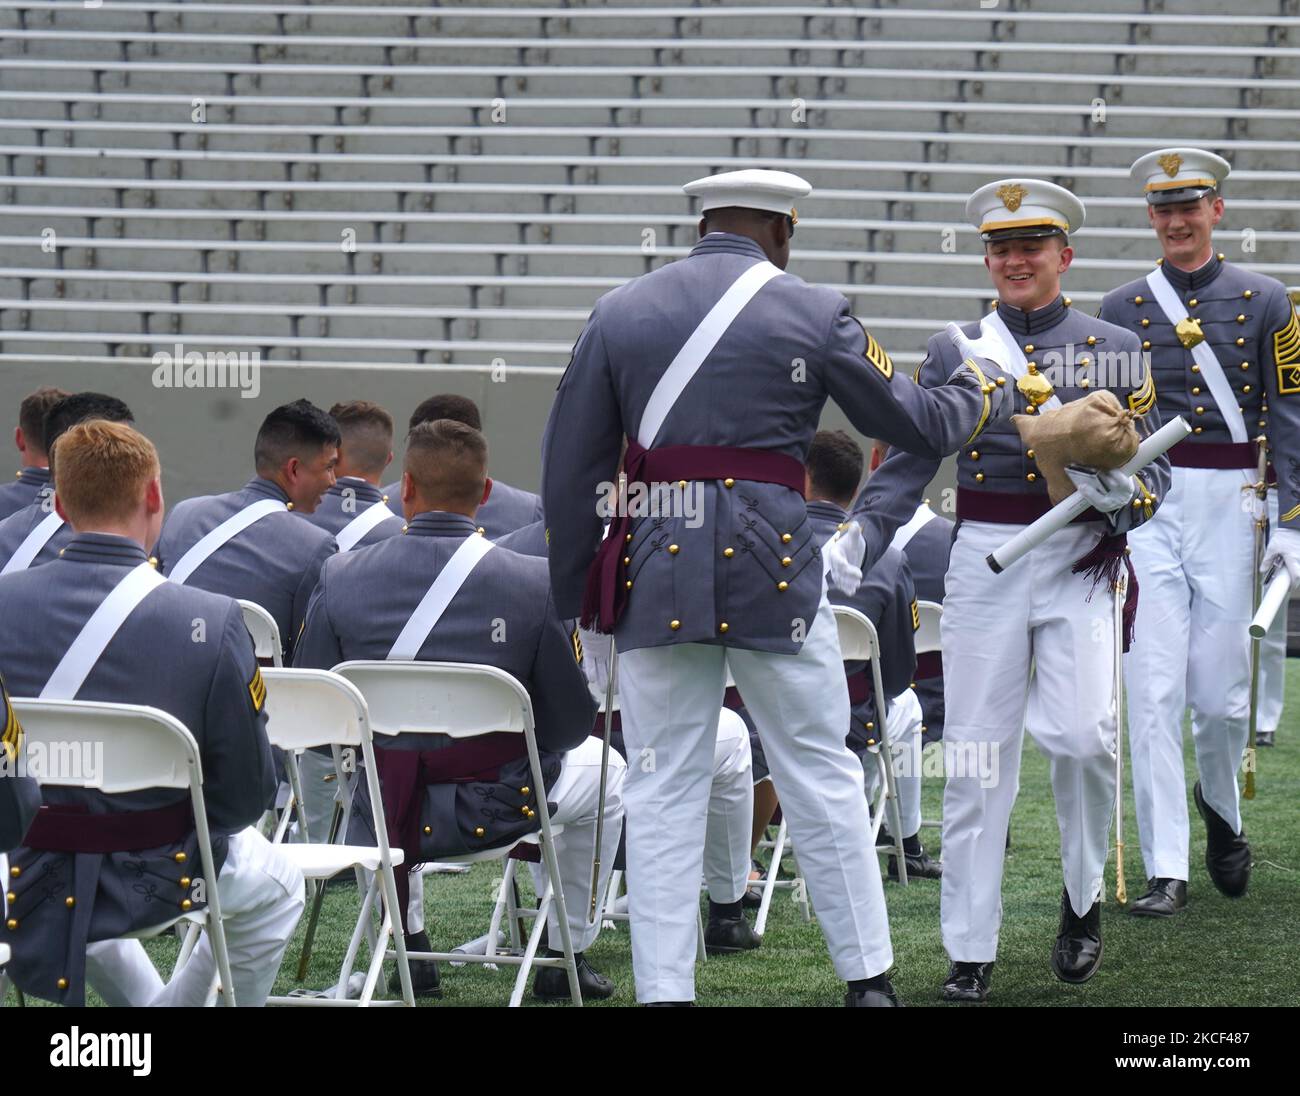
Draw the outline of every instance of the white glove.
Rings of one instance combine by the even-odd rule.
[[[1119,470],[1097,471],[1075,466],[1067,466],[1065,471],[1078,490],[1095,510],[1107,514],[1116,512],[1129,504],[1135,490],[1132,477]]]
[[[980,380],[971,365],[976,365],[983,374],[982,383],[992,386],[986,394],[989,399],[989,419],[985,426],[1008,418],[1014,409],[1014,400],[1009,395],[1015,392],[1007,361],[1007,350],[996,336],[984,335],[972,342],[956,324],[949,323],[945,329],[949,338],[963,360],[948,378],[948,384],[965,371]]]
[[[863,576],[861,565],[865,557],[866,543],[860,525],[851,521],[845,529],[837,533],[822,549],[824,572],[827,576],[828,585],[848,595],[855,593],[861,584]]]
[[[1300,583],[1300,531],[1285,529],[1277,529],[1272,533],[1265,549],[1261,570],[1267,574],[1276,562],[1285,567],[1293,587]]]
[[[586,629],[580,629],[579,636],[583,651],[583,669],[588,681],[589,688],[602,706],[605,702],[609,678],[610,657],[613,639],[612,635],[593,632]]]
[[[984,359],[992,362],[1005,372],[1010,368],[1007,351],[1001,340],[995,335],[981,333],[980,337],[972,342],[956,323],[947,323],[945,330],[950,340],[963,359],[969,358]]]

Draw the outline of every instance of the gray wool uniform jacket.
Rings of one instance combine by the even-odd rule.
[[[338,550],[331,534],[292,513],[272,513],[242,531],[215,551],[187,580],[187,585],[255,602],[271,613],[279,628],[287,661],[304,620],[307,605],[323,563]],[[287,502],[287,495],[273,482],[257,476],[242,489],[221,495],[196,497],[180,503],[167,515],[155,553],[163,573],[168,575],[187,551],[209,532],[241,510],[265,497]]]
[[[544,562],[496,546],[477,563],[418,650],[417,660],[490,664],[508,672],[526,688],[533,705],[538,746],[550,779],[558,772],[558,757],[588,736],[596,712],[571,637],[555,613]],[[466,537],[478,535],[475,520],[443,511],[415,515],[404,534],[327,560],[309,606],[305,628],[295,652],[294,665],[327,669],[348,660],[384,659],[429,588]],[[433,858],[509,844],[541,823],[524,819],[522,808],[533,802],[523,736],[513,735],[513,756],[487,773],[475,765],[447,780],[424,792],[420,823],[431,831],[421,842],[422,854]],[[434,754],[450,744],[443,735],[401,735],[397,741],[379,739],[379,748],[418,749]]]
[[[50,473],[48,468],[23,467],[16,475],[14,481],[0,486],[0,520],[38,500],[42,494],[52,493],[50,482]]]
[[[1218,254],[1197,271],[1185,272],[1165,262],[1161,267],[1191,317],[1199,320],[1206,341],[1219,361],[1243,417],[1248,439],[1266,435],[1278,483],[1279,527],[1300,530],[1300,324],[1284,284],[1229,262]],[[1170,455],[1174,463],[1195,462],[1208,446],[1232,443],[1225,418],[1212,396],[1190,349],[1184,349],[1144,277],[1114,289],[1104,297],[1099,317],[1133,332],[1151,356],[1158,412],[1166,419],[1182,414],[1194,430]],[[1236,467],[1254,468],[1256,460],[1248,451]]]
[[[937,461],[979,432],[1001,400],[984,395],[974,374],[963,373],[954,384],[929,391],[896,372],[885,350],[864,331],[841,294],[786,273],[769,281],[738,315],[676,401],[652,446],[719,446],[763,450],[803,462],[827,400],[834,400],[860,432]],[[624,436],[635,438],[653,389],[702,319],[744,271],[765,258],[758,244],[742,236],[711,232],[685,258],[629,282],[599,299],[558,388],[543,441],[542,498],[549,533],[551,574],[557,609],[564,618],[580,616],[587,574],[604,530],[598,501],[615,478]],[[803,495],[787,486],[730,477],[693,483],[683,495],[700,503],[694,513],[634,515],[627,556],[628,603],[615,631],[620,650],[700,641],[783,654],[797,653],[823,594],[820,540],[809,525]]]
[[[313,513],[300,515],[307,521],[335,537],[373,505],[389,503],[392,496],[364,480],[356,477],[343,477],[330,487]],[[402,532],[405,522],[401,517],[389,517],[368,530],[352,549],[364,547]]]
[[[111,639],[74,698],[148,705],[175,715],[196,738],[203,770],[205,804],[219,869],[225,853],[224,837],[255,823],[272,800],[276,784],[263,707],[265,691],[239,606],[229,597],[166,582],[148,593]],[[85,945],[174,920],[190,905],[201,869],[192,830],[186,838],[154,848],[101,854],[20,848],[11,854],[9,917],[0,936],[14,951],[8,972],[23,990],[65,1004],[83,1003]],[[137,544],[117,535],[76,535],[60,558],[46,565],[0,578],[0,660],[11,696],[38,697],[65,652],[110,591],[147,557]],[[132,810],[151,810],[188,802],[188,794],[165,788],[118,795],[51,786],[43,791],[43,802],[96,815]]]
[[[1138,415],[1134,423],[1140,437],[1148,436],[1162,425],[1149,368],[1142,362],[1140,342],[1131,332],[1073,309],[1061,298],[1029,313],[998,303],[998,312],[1030,361],[1051,361],[1044,356],[1052,352],[1067,358],[1072,347],[1076,356],[1069,383],[1054,384],[1062,404],[1081,399],[1093,391],[1107,389]],[[958,520],[962,520],[962,499],[990,494],[1021,497],[1027,502],[1048,503],[1046,481],[1010,419],[992,424],[976,441],[961,447],[957,458]],[[911,518],[926,488],[938,471],[940,461],[895,449],[869,479],[855,509],[854,518],[862,521],[868,543],[889,543],[898,527]],[[1137,475],[1132,500],[1140,505],[1122,507],[1109,529],[1120,534],[1148,520],[1164,497],[1170,477],[1167,453]],[[939,385],[959,362],[958,353],[944,333],[932,336],[916,376],[921,385]],[[1030,406],[1024,394],[1013,389],[1009,402],[1019,414]],[[972,322],[961,329],[973,340],[980,336],[980,325]],[[1112,368],[1110,354],[1120,354],[1128,369]]]

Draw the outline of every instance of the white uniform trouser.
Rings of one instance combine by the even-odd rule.
[[[885,972],[893,963],[880,871],[868,839],[869,824],[860,763],[844,744],[850,703],[832,612],[825,594],[799,655],[784,655],[699,644],[683,644],[633,650],[620,654],[620,695],[629,773],[624,793],[628,814],[627,852],[633,956],[638,1001],[693,1000],[698,900],[714,752],[728,665],[758,730],[837,974],[845,980],[864,979]]]
[[[1153,519],[1129,534],[1132,556],[1141,589],[1133,648],[1125,659],[1132,778],[1142,857],[1147,876],[1188,880],[1189,817],[1182,731],[1184,708],[1192,708],[1191,723],[1202,793],[1209,806],[1239,833],[1241,826],[1236,775],[1248,737],[1249,695],[1249,624],[1252,596],[1253,536],[1249,497],[1241,490],[1249,477],[1242,470],[1174,468],[1170,489]]]
[[[555,837],[555,851],[574,952],[584,950],[594,942],[601,922],[589,923],[591,871],[596,839],[602,742],[591,736],[563,756],[559,776],[547,790],[547,801],[557,805],[551,816],[552,826],[564,826],[564,832]],[[627,766],[621,757],[611,749],[607,781],[605,822],[603,827],[598,895],[604,895],[622,831],[624,778]],[[424,930],[423,874],[413,873],[410,880],[411,901],[408,907],[407,929],[411,935]],[[559,951],[561,940],[556,906],[553,902],[548,917],[548,946]],[[544,862],[530,864],[536,893],[540,895],[548,879]]]
[[[710,787],[704,856],[704,877],[710,899],[716,903],[729,904],[740,900],[745,893],[750,867],[750,844],[753,821],[753,801],[752,758],[747,728],[738,713],[725,708],[720,711]]]
[[[995,960],[1001,916],[1000,890],[1008,820],[1018,791],[1020,754],[1026,729],[1048,759],[1060,833],[1064,880],[1074,912],[1083,916],[1099,897],[1115,795],[1114,594],[1102,583],[1090,601],[1091,579],[1071,573],[1072,564],[1094,546],[1103,529],[1099,522],[1068,527],[995,576],[984,558],[1018,531],[1019,526],[965,521],[959,526],[947,574],[942,630],[946,716],[944,738],[946,780],[942,822],[943,876],[941,892],[941,927],[946,950],[953,961],[988,962]]]
[[[263,1006],[274,984],[284,952],[304,908],[304,881],[299,869],[252,827],[229,837],[227,856],[217,879],[236,1001],[239,1006]],[[206,1004],[217,973],[209,936],[205,931],[187,962],[151,1003],[156,1006],[201,1006]]]
[[[899,805],[902,839],[911,838],[919,832],[921,825],[921,780],[922,776],[921,741],[922,710],[916,693],[909,688],[890,701],[887,708],[886,731],[892,755]],[[872,750],[863,756],[867,794],[873,796],[881,774],[876,753]],[[888,816],[884,822],[888,829]]]
[[[1279,729],[1284,703],[1287,630],[1287,608],[1285,604],[1275,617],[1272,625],[1261,643],[1259,683],[1259,706],[1257,730],[1275,732]],[[1278,527],[1278,496],[1275,488],[1268,493],[1268,504],[1271,530]]]

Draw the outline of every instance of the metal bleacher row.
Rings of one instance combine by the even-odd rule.
[[[974,319],[988,303],[979,238],[962,217],[966,194],[982,183],[1013,172],[1047,177],[1075,189],[1089,205],[1068,290],[1081,307],[1151,266],[1153,242],[1126,168],[1142,150],[1194,141],[1234,163],[1220,249],[1288,283],[1300,282],[1300,199],[1292,184],[1300,167],[1300,4],[1295,0],[1235,0],[1230,15],[1211,0],[1074,0],[1075,11],[1036,10],[1025,0],[1004,0],[990,8],[925,1],[900,6],[590,4],[189,3],[64,0],[0,0],[0,361],[139,359],[180,339],[199,349],[260,349],[263,359],[405,368],[444,363],[473,370],[499,360],[530,371],[559,372],[596,296],[689,251],[697,222],[679,186],[695,176],[742,166],[784,166],[807,176],[817,189],[800,216],[792,271],[841,290],[900,364],[915,364],[927,334],[949,319]]]

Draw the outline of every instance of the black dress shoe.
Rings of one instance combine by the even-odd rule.
[[[1207,834],[1206,867],[1213,883],[1220,892],[1229,897],[1240,897],[1246,892],[1251,870],[1251,850],[1244,833],[1234,833],[1231,827],[1207,805],[1202,795],[1200,783],[1194,784],[1194,798],[1198,811],[1205,823]]]
[[[710,955],[732,955],[741,951],[752,951],[763,942],[763,938],[751,928],[749,922],[742,918],[710,917],[704,928],[704,950]]]
[[[413,994],[417,998],[442,998],[437,962],[430,960],[420,960],[410,959],[409,964]],[[409,934],[404,937],[406,951],[433,951],[427,932],[423,931],[416,934]],[[390,992],[400,995],[401,991],[400,977],[396,969],[390,975],[388,984]]]
[[[851,989],[846,993],[845,1007],[884,1007],[895,1008],[902,1007],[901,1003],[893,986],[887,979],[882,979],[879,988],[874,988],[855,991]]]
[[[970,962],[952,962],[947,978],[942,987],[942,996],[945,1001],[979,1003],[987,1000],[993,962],[984,963]]]
[[[920,852],[916,854],[907,853],[905,857],[906,872],[909,880],[914,878],[933,879],[940,879],[942,875],[941,863],[931,858],[922,847]],[[891,880],[898,881],[899,875],[896,855],[890,855],[887,866],[888,876]]]
[[[1063,890],[1060,928],[1051,955],[1051,965],[1058,978],[1069,983],[1084,983],[1099,970],[1102,956],[1102,941],[1100,931],[1100,901],[1096,902],[1084,916],[1080,917],[1074,913],[1067,890]]]
[[[547,1001],[570,1000],[571,996],[567,972],[563,966],[541,968],[537,972],[532,991],[535,998]],[[614,995],[615,984],[590,966],[582,952],[575,955],[580,992],[584,1001],[606,999]],[[550,953],[550,957],[558,957],[557,953]]]
[[[1275,731],[1267,731],[1257,730],[1256,734],[1255,743],[1256,747],[1265,747],[1270,748],[1275,745],[1274,738]]]
[[[1149,880],[1147,892],[1131,904],[1128,912],[1135,916],[1167,918],[1184,908],[1187,903],[1187,886],[1186,881],[1170,878],[1159,877]]]

